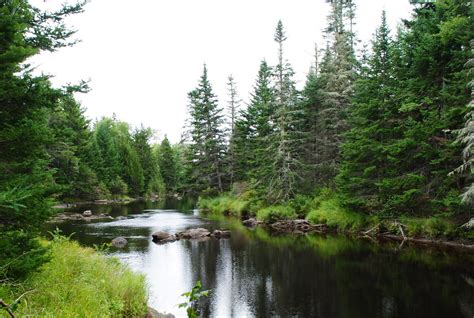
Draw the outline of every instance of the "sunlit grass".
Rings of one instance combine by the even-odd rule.
[[[13,294],[19,294],[25,290],[32,290],[21,303],[16,312],[18,317],[143,317],[147,311],[147,293],[144,276],[133,272],[115,258],[105,256],[90,248],[81,247],[78,243],[63,239],[52,241],[51,246],[52,260],[41,267],[39,272],[34,274],[23,283],[21,288],[4,288],[1,292],[9,299],[13,299]]]

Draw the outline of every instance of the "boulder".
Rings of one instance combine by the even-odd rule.
[[[176,317],[172,314],[168,313],[161,313],[154,309],[155,308],[149,307],[148,308],[148,312],[145,318],[174,318]]]
[[[249,218],[249,219],[244,220],[243,219],[242,224],[247,227],[253,228],[260,224],[262,224],[262,222],[257,220],[258,219],[253,218]]]
[[[115,237],[111,242],[111,243],[114,247],[121,248],[125,247],[128,243],[128,241],[123,237]]]
[[[180,232],[176,233],[176,238],[179,239],[201,239],[207,237],[209,237],[211,233],[206,229],[202,228],[198,228],[194,229],[190,229]]]
[[[90,210],[86,210],[81,214],[85,217],[89,217],[92,216],[92,211]]]
[[[220,239],[221,238],[230,238],[231,234],[229,230],[214,230],[210,236],[216,238]]]
[[[152,234],[153,241],[156,243],[167,243],[176,241],[176,236],[172,234],[162,231],[157,231]]]

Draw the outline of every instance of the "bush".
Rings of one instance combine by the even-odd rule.
[[[203,210],[209,212],[213,214],[222,215],[230,215],[239,217],[244,214],[248,212],[249,203],[248,201],[228,196],[220,196],[222,197],[210,198],[200,198],[198,203],[198,207]]]
[[[325,224],[329,227],[344,230],[359,230],[366,226],[368,222],[367,218],[363,214],[352,212],[347,209],[342,207],[342,205],[336,196],[324,190],[320,195],[315,198],[313,202],[314,208],[309,212],[306,218],[312,223],[319,224]]]
[[[452,222],[445,218],[441,217],[420,218],[406,217],[401,217],[400,220],[401,223],[406,226],[407,235],[411,236],[424,235],[432,238],[443,237],[448,237],[454,235],[456,231],[456,226]]]
[[[90,248],[82,248],[77,243],[64,239],[55,239],[51,245],[52,258],[50,262],[43,265],[39,272],[32,275],[27,282],[26,288],[35,290],[26,297],[27,301],[22,303],[18,309],[18,316],[33,317],[133,317],[144,316],[147,311],[147,295],[144,276],[134,273],[115,258],[106,257]]]
[[[283,220],[296,219],[297,215],[295,211],[292,207],[284,205],[278,205],[276,206],[272,206],[268,207],[258,210],[257,215],[257,219],[263,221],[271,223],[279,220]]]

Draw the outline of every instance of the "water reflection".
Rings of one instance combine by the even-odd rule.
[[[150,288],[150,306],[184,317],[185,312],[176,306],[183,300],[179,295],[190,290],[197,280],[201,280],[205,289],[212,289],[211,297],[201,302],[202,314],[206,317],[263,317],[270,316],[291,317],[473,317],[474,313],[474,272],[472,254],[454,254],[436,250],[422,250],[406,247],[400,251],[393,245],[382,245],[336,236],[275,236],[261,229],[250,231],[244,228],[240,224],[227,221],[201,219],[190,207],[185,214],[168,206],[149,203],[137,207],[119,210],[127,219],[91,224],[63,224],[63,230],[77,232],[76,239],[87,245],[108,242],[115,236],[125,236],[130,243],[125,250],[113,250],[112,254],[117,256],[136,270],[145,274]],[[180,241],[164,245],[155,245],[150,238],[151,233],[158,230],[173,232],[197,226],[211,229],[225,227],[232,228],[232,236],[230,240]]]

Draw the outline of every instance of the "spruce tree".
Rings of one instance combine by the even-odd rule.
[[[228,155],[227,153],[228,160],[228,164],[230,184],[232,185],[235,180],[236,158],[235,154],[236,150],[236,123],[238,119],[238,115],[241,101],[238,95],[237,86],[234,79],[231,74],[228,78],[228,84],[227,82],[228,90],[228,108],[230,129],[229,130],[229,136]]]
[[[466,120],[463,128],[456,131],[458,135],[456,140],[465,145],[462,153],[463,157],[463,164],[456,168],[453,172],[460,174],[467,175],[467,178],[472,179],[472,173],[474,164],[474,149],[473,151],[474,143],[474,79],[472,79],[474,72],[474,58],[471,57],[466,64],[467,67],[471,76],[471,79],[468,85],[471,89],[471,99],[468,105],[469,111],[465,116]],[[462,195],[462,202],[471,205],[474,203],[474,183],[470,181]],[[472,52],[474,55],[474,39],[471,39],[470,43]]]
[[[144,194],[148,196],[158,194],[163,191],[163,181],[158,163],[158,159],[152,149],[150,142],[154,135],[153,131],[149,128],[142,127],[136,129],[133,135],[133,143],[134,147],[137,152],[140,163],[143,170],[144,180]]]
[[[171,194],[176,191],[178,178],[177,171],[176,155],[173,148],[172,148],[166,135],[161,144],[159,150],[159,154],[157,155],[161,174],[165,187],[166,193]]]
[[[207,73],[207,67],[204,65],[203,73],[198,84],[198,87],[188,94],[189,102],[189,118],[187,136],[187,143],[188,181],[192,192],[203,193],[223,192],[225,187],[224,180],[225,139],[225,132],[223,128],[224,120],[223,110],[218,105],[217,97],[214,94]]]
[[[240,117],[236,123],[236,136],[235,140],[236,148],[235,152],[236,162],[236,180],[239,181],[245,180],[250,182],[253,187],[262,186],[258,181],[264,179],[262,178],[270,172],[271,156],[269,152],[269,137],[273,129],[273,124],[272,120],[274,113],[272,82],[272,70],[265,60],[261,61],[258,73],[248,107],[240,112]]]
[[[267,187],[267,198],[271,201],[285,201],[291,198],[296,192],[301,176],[301,164],[299,156],[303,138],[302,132],[300,129],[301,111],[297,92],[293,78],[294,73],[289,63],[284,59],[283,48],[283,44],[287,38],[285,34],[282,22],[279,21],[276,28],[274,39],[278,46],[278,64],[275,66],[273,75],[274,81],[274,88],[273,86],[274,97],[273,101],[275,110],[272,120],[274,121],[274,128],[270,135],[270,141],[271,149],[267,154],[272,156],[272,169],[269,174],[264,180]]]
[[[355,73],[356,62],[351,45],[352,34],[347,31],[344,22],[344,17],[348,9],[341,0],[331,2],[331,13],[328,19],[328,25],[326,29],[327,47],[321,63],[319,78],[322,96],[322,101],[318,112],[316,125],[319,129],[315,133],[318,145],[318,158],[314,164],[320,185],[332,185],[340,163],[340,146],[343,140],[343,135],[348,128],[347,116],[351,103]]]
[[[394,66],[394,45],[389,33],[385,12],[383,12],[381,25],[376,31],[372,45],[372,52],[355,85],[355,94],[352,107],[350,111],[349,122],[352,128],[346,135],[346,139],[343,147],[343,161],[338,178],[338,184],[343,193],[348,196],[347,202],[358,209],[373,209],[379,207],[378,201],[383,199],[384,193],[388,192],[383,186],[383,180],[394,170],[390,166],[386,147],[394,140],[400,138],[398,115],[398,106],[393,97],[396,92],[396,82]]]
[[[45,258],[44,249],[35,238],[38,234],[41,225],[52,214],[50,197],[56,191],[48,151],[54,140],[48,120],[50,112],[56,107],[58,101],[63,97],[65,92],[53,88],[47,77],[33,75],[30,68],[24,64],[27,59],[43,50],[54,51],[58,48],[72,44],[68,39],[72,32],[65,27],[64,17],[82,11],[82,4],[74,5],[64,5],[59,11],[46,14],[23,0],[3,1],[0,8],[0,152],[0,272],[8,277],[19,277],[36,268]]]

